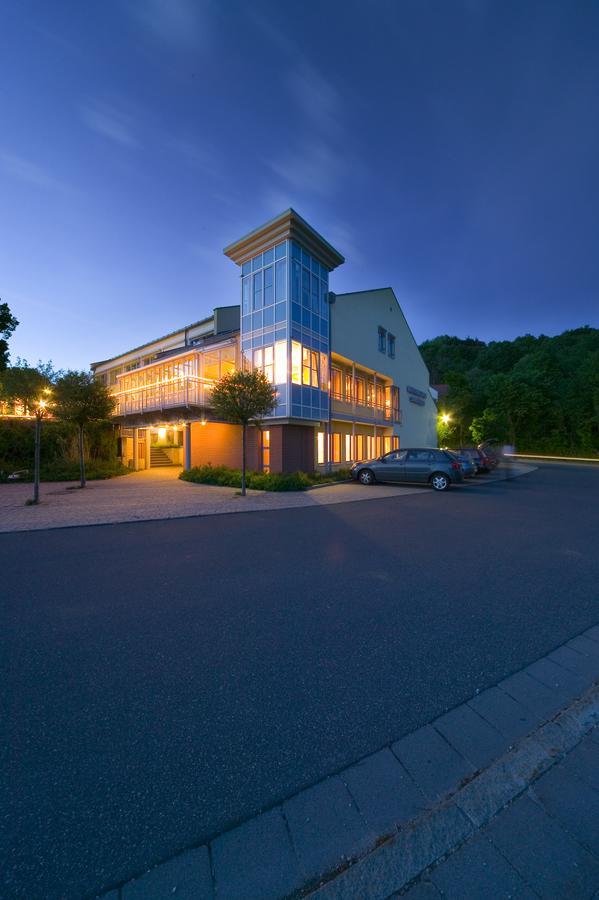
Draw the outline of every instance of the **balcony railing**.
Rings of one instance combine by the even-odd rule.
[[[369,404],[365,402],[356,401],[355,403],[350,400],[340,398],[337,394],[331,391],[331,412],[333,416],[336,412],[346,418],[351,418],[361,421],[383,423],[401,423],[401,410],[394,412],[391,406],[385,403],[381,404]]]
[[[159,381],[146,385],[113,391],[117,401],[113,416],[124,416],[151,411],[183,407],[204,407],[209,406],[213,382],[194,376],[182,376]]]

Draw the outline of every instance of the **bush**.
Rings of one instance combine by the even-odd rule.
[[[293,473],[260,473],[251,471],[247,473],[247,487],[254,490],[275,491],[299,491],[304,490],[316,484],[334,481],[347,480],[350,471],[346,469],[329,474],[314,473],[308,474],[300,471]],[[214,466],[210,464],[205,464],[182,472],[179,477],[189,482],[240,488],[241,484],[241,471],[222,465]]]

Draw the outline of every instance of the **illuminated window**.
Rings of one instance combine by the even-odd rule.
[[[318,388],[318,352],[303,346],[302,351],[302,376],[303,384]]]
[[[325,463],[325,456],[324,452],[325,442],[325,437],[324,432],[317,432],[317,464],[322,465]]]
[[[331,459],[333,463],[337,463],[341,462],[341,433],[333,433],[331,436]]]
[[[392,449],[397,450],[395,449],[399,449],[400,444],[399,440],[399,436],[393,436],[392,439]]]
[[[274,373],[274,355],[272,346],[268,346],[264,348],[264,361],[263,370],[265,375],[269,382],[273,383]]]
[[[379,434],[376,438],[376,447],[375,452],[377,457],[382,455],[383,450],[382,449],[382,438]]]
[[[270,471],[270,430],[262,431],[262,469],[265,473]]]
[[[352,402],[353,396],[353,384],[352,386],[353,379],[351,373],[347,372],[345,375],[345,398],[347,402]]]
[[[284,384],[287,380],[287,345],[286,341],[278,341],[275,345],[274,361],[275,363],[275,384]]]
[[[292,341],[291,350],[291,379],[293,383],[301,384],[301,369],[302,355],[300,342]]]
[[[380,384],[376,384],[376,406],[381,410],[384,406],[384,387]]]
[[[263,349],[255,349],[253,355],[253,365],[254,369],[262,369],[263,365]]]
[[[328,390],[328,359],[327,354],[320,352],[320,386],[321,390],[326,391]]]
[[[353,461],[352,450],[352,434],[345,434],[345,461]]]
[[[374,384],[372,381],[368,381],[366,387],[366,397],[368,406],[374,406],[375,392],[374,388]]]
[[[374,437],[368,434],[365,439],[366,443],[366,458],[371,459],[374,455]]]
[[[365,397],[365,382],[363,378],[356,378],[355,388],[356,402],[363,405]]]
[[[364,457],[364,436],[360,434],[355,436],[355,444],[356,460],[362,460]]]
[[[342,395],[341,393],[342,375],[341,371],[335,367],[331,367],[331,396],[337,399],[341,399]]]
[[[386,436],[384,437],[383,446],[383,452],[386,453],[390,452],[392,448],[391,441],[391,436]]]

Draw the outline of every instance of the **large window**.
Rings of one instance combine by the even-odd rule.
[[[331,396],[337,399],[342,399],[342,371],[334,367],[331,367]]]
[[[387,352],[389,357],[394,358],[395,356],[395,350],[396,340],[395,336],[389,333],[387,336]]]
[[[274,301],[274,273],[273,266],[270,266],[264,269],[264,305],[271,305]]]
[[[317,432],[317,464],[322,465],[325,463],[325,436],[324,432]]]
[[[270,345],[254,350],[253,355],[253,365],[254,369],[259,369],[263,371],[266,377],[271,383],[282,384],[286,382],[287,372],[286,347],[286,341],[279,341],[274,346]]]
[[[352,402],[353,398],[353,380],[351,372],[345,372],[345,400],[348,402]]]
[[[331,436],[331,460],[333,463],[337,463],[341,462],[341,433],[332,433]]]
[[[319,384],[318,371],[318,352],[303,346],[302,351],[302,378],[303,384],[313,387],[318,388]]]
[[[262,309],[263,304],[262,279],[262,272],[258,272],[253,277],[253,306],[254,310]]]
[[[355,387],[355,399],[357,403],[363,405],[365,401],[365,383],[364,378],[357,377]]]
[[[378,331],[378,350],[383,353],[387,352],[386,351],[386,337],[387,333],[385,329],[379,326]]]
[[[291,379],[293,383],[301,384],[302,347],[300,343],[292,340],[291,351]]]
[[[287,343],[285,340],[276,342],[274,355],[275,359],[275,384],[285,384],[287,380]]]
[[[345,461],[353,461],[352,446],[352,434],[345,434]]]

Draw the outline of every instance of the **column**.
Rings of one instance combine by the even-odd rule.
[[[184,455],[184,469],[191,469],[191,422],[186,422],[184,426],[183,433]]]
[[[139,468],[138,453],[138,433],[139,429],[137,427],[133,429],[133,469],[137,472]]]

